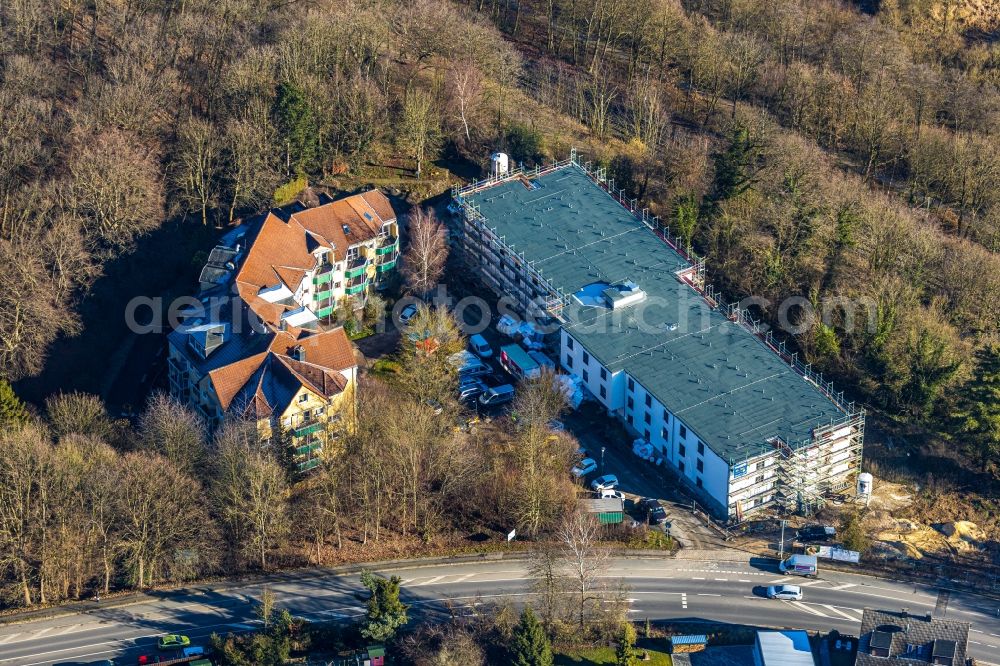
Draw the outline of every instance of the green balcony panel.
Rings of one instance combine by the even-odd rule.
[[[383,263],[378,265],[377,268],[377,272],[385,272],[393,269],[396,265],[396,261],[394,260],[392,261]]]
[[[316,314],[319,317],[325,317],[330,316],[334,312],[335,308],[334,306],[327,306],[329,307],[322,308],[317,311]]]
[[[329,298],[333,292],[329,289],[325,291],[317,292],[314,296],[314,301],[321,301]]]
[[[328,283],[331,281],[333,274],[329,272],[318,276],[314,277],[313,282],[314,285],[320,285]]]
[[[394,239],[393,242],[385,245],[376,249],[376,255],[383,255],[388,254],[394,252],[398,249],[398,239]]]
[[[320,422],[307,424],[294,429],[294,435],[297,437],[305,436],[316,432],[322,429],[323,424]]]
[[[367,286],[367,282],[363,282],[354,286],[350,286],[346,288],[346,295],[356,295],[363,292]]]
[[[305,472],[310,470],[318,466],[320,462],[320,458],[314,458],[309,460],[299,463],[297,467],[299,472]]]
[[[300,446],[295,448],[295,454],[301,456],[305,456],[313,453],[322,449],[322,443],[317,443],[312,444]]]
[[[350,279],[356,277],[363,274],[367,269],[367,261],[361,264],[348,269],[345,272],[345,278]]]

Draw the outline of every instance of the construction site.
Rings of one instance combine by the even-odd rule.
[[[705,278],[705,264],[660,221],[616,189],[603,170],[579,161],[574,151],[568,160],[529,170],[508,168],[506,156],[495,156],[491,177],[452,191],[462,219],[463,251],[492,291],[515,300],[524,318],[559,329],[550,346],[563,371],[580,376],[587,391],[638,438],[654,447],[657,463],[672,465],[693,493],[719,518],[733,523],[762,512],[812,514],[831,498],[853,494],[862,458],[865,414],[739,306],[725,304]]]

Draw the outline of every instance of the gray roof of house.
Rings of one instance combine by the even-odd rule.
[[[769,438],[778,437],[793,446],[810,439],[814,428],[841,422],[848,416],[814,384],[797,373],[757,337],[731,320],[675,275],[692,264],[595,183],[582,168],[572,163],[537,177],[530,188],[517,178],[463,196],[466,202],[476,207],[498,236],[556,288],[570,295],[588,287],[586,305],[574,300],[562,310],[566,330],[611,372],[625,370],[723,458],[734,462],[760,454]],[[632,281],[647,294],[643,302],[616,309],[593,305],[595,294],[599,296],[604,288]]]
[[[856,666],[884,666],[903,665],[912,666],[916,663],[934,663],[931,656],[946,659],[950,657],[952,666],[965,666],[970,628],[970,623],[956,620],[929,618],[925,615],[904,614],[900,612],[874,610],[867,608],[863,611]],[[873,656],[870,652],[872,645],[889,645],[889,657]],[[950,663],[945,660],[936,663]]]
[[[815,664],[807,632],[803,631],[756,631],[756,638],[761,660],[763,666],[815,666]]]

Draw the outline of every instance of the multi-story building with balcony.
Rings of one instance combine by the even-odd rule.
[[[200,276],[201,294],[182,314],[183,322],[169,334],[168,371],[171,395],[198,410],[214,428],[229,414],[256,420],[263,439],[289,438],[301,470],[315,466],[322,452],[350,422],[357,370],[353,345],[332,315],[346,299],[358,305],[392,273],[398,263],[399,237],[395,214],[387,198],[375,190],[309,208],[298,205],[272,210],[235,227],[212,252]]]
[[[851,489],[862,458],[864,414],[736,306],[721,306],[704,279],[704,264],[679,247],[666,226],[621,196],[599,171],[578,163],[574,158],[544,169],[503,174],[453,192],[463,218],[463,248],[468,260],[493,290],[516,301],[524,315],[556,329],[560,368],[581,378],[589,393],[636,436],[651,444],[661,462],[672,466],[681,480],[713,513],[732,521],[763,510],[812,511],[833,494]]]

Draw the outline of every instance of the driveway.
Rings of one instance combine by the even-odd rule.
[[[671,534],[685,549],[700,550],[729,547],[718,532],[711,528],[700,514],[692,511],[692,502],[679,488],[680,483],[666,465],[658,467],[635,456],[631,451],[632,440],[612,417],[607,416],[595,402],[584,402],[578,411],[567,414],[563,419],[568,431],[576,436],[581,445],[599,465],[593,477],[609,473],[618,476],[621,491],[626,494],[661,499],[666,506],[671,525]],[[604,449],[602,466],[602,445]]]

